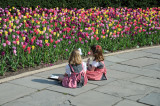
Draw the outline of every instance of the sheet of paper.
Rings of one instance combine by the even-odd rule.
[[[59,76],[53,75],[52,74],[50,78],[57,79],[58,79]]]

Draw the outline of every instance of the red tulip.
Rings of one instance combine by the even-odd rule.
[[[83,38],[79,37],[79,41],[83,40],[81,39]]]
[[[26,45],[22,45],[22,48],[25,49],[26,47]]]

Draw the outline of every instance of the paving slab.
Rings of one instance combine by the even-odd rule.
[[[27,96],[24,97],[17,100],[15,100],[4,105],[2,106],[58,106],[70,98],[71,98],[71,96],[62,94],[60,93],[55,92],[47,90],[41,90],[43,91],[35,92],[34,94]]]
[[[97,81],[89,80],[88,83],[98,85],[105,85],[114,81],[117,80],[117,79],[109,77],[108,78],[107,80]]]
[[[135,72],[139,73],[140,69],[140,68],[126,65],[124,64],[115,64],[111,66],[108,66],[107,69],[109,69],[119,71],[133,73],[137,73]]]
[[[155,64],[143,67],[144,69],[148,69],[155,70],[160,72],[160,63],[156,63],[158,64]]]
[[[95,89],[95,90],[100,92],[109,94],[114,96],[121,97],[136,101],[137,100],[141,98],[147,94],[153,91],[155,91],[155,88],[151,87],[150,87],[143,85],[138,84],[127,81],[121,80],[117,80],[119,81],[115,81],[104,86],[99,87]]]
[[[111,106],[117,102],[121,100],[121,98],[117,97],[116,97],[109,95],[94,91],[90,91],[86,92],[86,93],[82,95],[82,94],[75,97],[71,99],[70,100],[72,105],[79,106]]]
[[[9,83],[16,84],[28,87],[38,89],[42,89],[52,86],[56,85],[58,82],[56,81],[51,80],[39,77],[33,76],[29,76],[27,77],[26,77],[18,79],[11,81],[9,81]]]
[[[160,80],[158,79],[151,78],[142,76],[135,78],[131,80],[133,82],[146,85],[155,87],[159,87],[160,89]]]
[[[87,85],[82,87],[83,88],[76,88],[74,89],[62,87],[61,85],[57,86],[59,85],[55,86],[53,86],[46,89],[48,89],[54,91],[60,92],[65,94],[69,94],[75,96],[88,91],[97,87],[97,85],[90,84],[88,83]]]
[[[160,59],[160,55],[154,54],[155,55],[152,54],[145,57],[156,59]]]
[[[153,92],[149,94],[143,98],[139,100],[138,101],[138,102],[150,105],[155,106],[160,106],[160,93],[154,92]]]
[[[114,63],[117,62],[122,62],[128,60],[128,59],[121,58],[116,56],[108,56],[103,58],[106,60]]]
[[[136,67],[130,66],[120,64],[116,64],[112,66],[107,67],[109,68],[107,69],[114,70],[124,72],[135,74],[140,75],[151,77],[158,78],[160,78],[160,72],[158,71],[153,70],[149,69],[140,68]]]
[[[149,53],[159,54],[160,56],[160,47],[156,47],[158,48],[145,49],[141,51],[143,51]]]
[[[146,56],[151,55],[151,53],[147,53],[142,51],[137,50],[139,51],[135,51],[123,53],[115,55],[116,56],[120,58],[127,59],[133,59],[142,57]]]
[[[107,61],[109,60],[104,60],[105,65],[106,67],[116,64],[115,62]]]
[[[114,106],[149,106],[141,103],[138,103],[134,101],[128,100],[124,99],[126,100],[121,101],[117,104]]]
[[[109,69],[107,71],[107,76],[109,76],[109,77],[118,79],[129,80],[137,77],[141,75],[138,75],[125,72],[118,71]]]
[[[7,83],[3,83],[1,84],[0,85],[0,105],[2,105],[3,104],[11,101],[24,96],[27,95],[28,95],[36,91],[35,89],[28,88],[26,87],[13,84]]]
[[[132,66],[142,67],[154,64],[159,63],[160,63],[160,60],[156,59],[149,58],[144,57],[140,58],[130,60],[123,62],[120,63]]]
[[[49,75],[54,74],[61,75],[65,73],[65,67],[62,67],[53,69],[40,73],[34,74],[34,76],[40,76],[38,77],[48,78],[48,76],[51,76]]]

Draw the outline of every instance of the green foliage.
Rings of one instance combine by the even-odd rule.
[[[86,9],[96,7],[121,7],[138,8],[155,7],[159,7],[160,5],[159,0],[0,0],[0,7],[5,8],[9,5],[10,6],[19,7],[19,8],[23,6],[24,7],[30,7],[34,8],[38,5],[39,5],[43,8],[53,8],[57,7],[68,8],[84,8]]]

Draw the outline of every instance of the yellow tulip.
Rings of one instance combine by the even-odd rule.
[[[53,30],[49,29],[49,33],[50,32]]]
[[[111,25],[113,24],[109,24],[109,27],[113,26]]]
[[[43,31],[46,31],[46,27],[43,27]]]
[[[32,50],[36,49],[35,48],[35,46],[32,46]]]
[[[24,30],[27,32],[27,29]]]
[[[57,37],[59,37],[59,33],[57,33]]]
[[[13,26],[13,23],[11,23],[11,26]]]
[[[12,29],[9,29],[9,32],[12,32]]]
[[[48,40],[45,40],[45,43],[48,43]]]
[[[39,31],[39,34],[42,34],[42,31]]]
[[[14,25],[13,28],[14,29],[17,27]]]
[[[103,36],[103,39],[105,39],[105,36]]]
[[[38,16],[36,15],[38,14],[34,14],[34,17]]]
[[[121,30],[121,28],[118,28],[118,32],[122,31]]]
[[[19,17],[15,16],[15,20],[19,19],[17,18]]]
[[[8,12],[8,15],[10,15],[10,12]]]
[[[109,31],[110,30],[107,30],[107,34]]]
[[[5,35],[8,35],[8,33],[9,32],[5,31]]]
[[[22,38],[25,42],[26,37],[22,37]]]
[[[19,45],[19,43],[21,42],[17,41],[17,45]]]
[[[54,32],[53,35],[56,35],[56,32]]]

